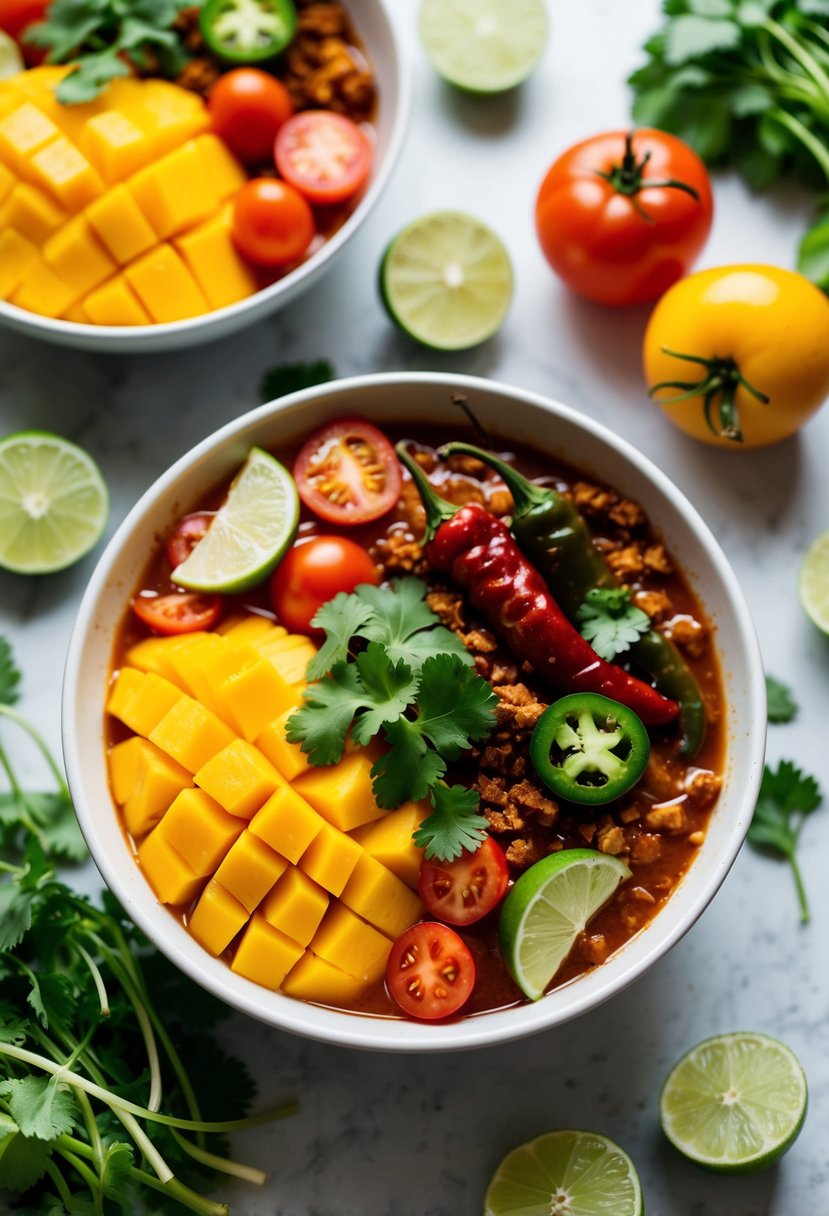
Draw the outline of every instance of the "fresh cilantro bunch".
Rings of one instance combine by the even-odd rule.
[[[450,861],[465,849],[476,849],[484,838],[487,822],[478,812],[478,795],[462,786],[449,786],[442,780],[449,765],[492,729],[497,698],[486,681],[471,670],[473,660],[456,635],[444,627],[425,602],[426,585],[417,578],[405,578],[386,588],[362,585],[352,594],[340,593],[320,609],[311,624],[326,631],[326,640],[306,671],[312,683],[304,695],[304,705],[287,720],[287,738],[303,747],[313,765],[335,764],[343,757],[347,738],[362,746],[381,735],[390,746],[372,767],[373,791],[379,805],[390,810],[408,800],[430,798],[435,812],[424,821],[415,839],[428,856]]]
[[[793,174],[824,191],[829,180],[829,0],[662,0],[666,23],[644,46],[650,60],[629,78],[635,93],[633,116],[638,123],[667,129],[685,140],[709,163],[732,163],[756,190]],[[829,210],[824,210],[800,246],[799,269],[825,290],[829,290]]]
[[[651,627],[648,615],[632,603],[630,594],[624,587],[604,589],[594,588],[588,592],[584,602],[578,609],[576,614],[582,636],[588,641],[599,656],[607,661],[611,661],[618,655],[629,649]]]
[[[790,761],[784,760],[779,763],[777,770],[765,767],[756,808],[747,835],[752,844],[777,851],[788,861],[794,874],[802,920],[805,924],[811,917],[796,854],[799,836],[807,817],[822,804],[822,794],[814,777],[804,774]]]
[[[48,63],[72,63],[74,70],[57,86],[56,97],[64,104],[89,102],[114,78],[130,75],[130,62],[140,69],[147,69],[157,62],[163,75],[177,76],[188,59],[178,32],[172,28],[180,12],[190,6],[190,0],[52,0],[44,21],[29,29],[26,40],[48,50]]]
[[[0,772],[5,773],[9,789],[0,793],[0,856],[18,855],[29,838],[35,838],[46,855],[53,859],[74,862],[83,860],[88,853],[78,827],[68,787],[60,768],[39,732],[13,707],[18,700],[20,677],[8,640],[0,636],[0,721],[5,718],[28,734],[47,762],[57,787],[55,791],[33,792],[25,790],[19,780],[8,752],[0,742]]]

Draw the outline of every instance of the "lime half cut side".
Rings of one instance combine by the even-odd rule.
[[[621,882],[630,877],[629,867],[617,857],[586,849],[571,849],[552,854],[533,865],[518,878],[503,902],[499,926],[500,947],[505,961],[518,986],[532,1001],[540,998],[570,951],[577,937],[595,914],[611,897]]]
[[[214,517],[208,530],[189,555],[172,573],[174,583],[191,590],[212,593],[235,593],[244,591],[260,582],[271,572],[293,540],[299,518],[299,500],[294,480],[284,466],[264,450],[254,447],[231,485],[225,502]]]
[[[772,1164],[792,1145],[802,1127],[807,1107],[807,1086],[804,1071],[791,1049],[771,1037],[759,1033],[739,1032],[713,1037],[695,1046],[676,1064],[664,1084],[660,1099],[660,1118],[664,1134],[683,1155],[702,1167],[722,1173],[750,1173]]]
[[[44,574],[64,569],[85,555],[100,539],[108,518],[109,500],[107,488],[99,469],[87,452],[60,436],[44,432],[29,431],[14,434],[0,441],[0,566],[17,573]]]
[[[420,36],[433,67],[447,82],[467,91],[484,94],[499,93],[517,86],[528,77],[536,65],[545,45],[548,29],[547,15],[543,0],[422,0],[419,19]]]
[[[445,211],[427,215],[402,230],[387,248],[380,268],[380,287],[383,301],[391,317],[410,337],[437,350],[462,350],[476,345],[493,336],[503,321],[512,298],[513,276],[510,259],[500,239],[482,222],[463,212]]]
[[[561,1130],[548,1133],[515,1149],[504,1158],[495,1173],[485,1196],[484,1216],[643,1216],[643,1204],[640,1184],[634,1165],[625,1152],[609,1139],[597,1133],[572,1130]]]
[[[829,529],[814,540],[805,554],[801,568],[799,584],[799,592],[802,606],[811,620],[822,632],[829,634]]]

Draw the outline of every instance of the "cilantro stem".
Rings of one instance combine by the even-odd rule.
[[[30,737],[36,745],[44,758],[54,777],[60,791],[68,801],[71,797],[69,789],[63,774],[44,739],[32,724],[21,714],[9,706],[0,704],[0,716],[5,716],[21,727]]]
[[[264,1185],[267,1179],[267,1175],[263,1170],[240,1163],[211,1153],[188,1140],[173,1128],[172,1134],[182,1149],[189,1155],[201,1163],[210,1167],[215,1170],[254,1184],[260,1186]]]
[[[114,956],[108,945],[96,934],[91,936],[122,986],[134,1011],[145,1046],[150,1074],[150,1090],[147,1102],[148,1109],[155,1112],[160,1109],[162,1094],[162,1083],[160,1062],[157,1043],[146,1007],[130,976],[119,957]]]
[[[772,18],[768,18],[763,24],[763,28],[786,49],[795,61],[799,63],[818,85],[824,97],[829,99],[829,77],[820,65],[798,40],[792,36],[785,27]]]
[[[100,1211],[100,1197],[101,1189],[99,1177],[91,1170],[85,1164],[73,1150],[79,1142],[73,1142],[73,1149],[64,1146],[60,1143],[69,1137],[60,1137],[55,1143],[60,1154],[85,1181],[96,1204],[96,1208]],[[71,1211],[71,1207],[67,1210]]]
[[[110,1013],[108,996],[102,976],[99,969],[89,954],[79,942],[75,942],[75,947],[85,962],[89,970],[99,998],[101,1016],[106,1017]]]
[[[804,924],[809,922],[811,918],[807,897],[801,871],[796,857],[794,851],[788,854],[789,860],[794,876],[801,916],[801,923]]]
[[[58,1196],[67,1212],[72,1211],[73,1201],[71,1194],[64,1178],[59,1169],[55,1165],[51,1159],[46,1162],[45,1170],[47,1174],[52,1181],[57,1192]]]
[[[829,180],[829,154],[824,146],[801,121],[787,111],[779,107],[775,107],[767,112],[767,117],[783,126],[809,150],[815,158],[826,176]]]

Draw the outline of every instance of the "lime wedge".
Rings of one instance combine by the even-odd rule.
[[[254,447],[230,487],[226,500],[215,516],[207,532],[184,561],[173,571],[172,580],[191,591],[235,593],[246,590],[261,581],[271,572],[293,540],[299,518],[299,500],[294,480],[284,466],[264,450]]]
[[[0,441],[0,566],[17,573],[40,574],[61,570],[78,560],[98,542],[106,524],[109,508],[107,487],[96,464],[84,450],[59,436],[44,432],[29,431],[16,433]]]
[[[0,29],[0,80],[8,79],[23,71],[25,67],[22,54],[18,45],[8,34]]]
[[[512,297],[513,279],[510,259],[500,239],[476,218],[460,212],[446,211],[427,215],[402,230],[388,245],[380,267],[380,293],[390,316],[410,337],[437,350],[462,350],[483,342],[494,334],[504,319]]]
[[[500,948],[507,966],[521,990],[532,1000],[540,998],[589,920],[608,900],[621,882],[630,877],[630,871],[626,864],[616,857],[588,849],[571,849],[554,853],[531,866],[513,885],[503,903],[499,923]]]
[[[829,634],[829,529],[815,539],[807,551],[802,563],[799,582],[799,591],[801,603],[805,611],[815,625],[825,633]]]
[[[641,1216],[644,1210],[639,1180],[634,1166],[627,1154],[612,1141],[600,1134],[584,1131],[560,1130],[545,1134],[515,1149],[504,1158],[496,1170],[485,1197],[484,1216]]]
[[[419,21],[420,35],[433,67],[449,83],[471,92],[486,94],[498,93],[516,87],[532,72],[544,48],[548,30],[547,14],[542,0],[423,0]]]
[[[792,1051],[779,1041],[761,1033],[740,1032],[713,1037],[695,1046],[676,1064],[664,1084],[660,1098],[660,1117],[664,1134],[683,1155],[702,1167],[721,1173],[750,1173],[770,1165],[792,1145],[802,1127],[807,1107],[807,1084],[801,1065]]]

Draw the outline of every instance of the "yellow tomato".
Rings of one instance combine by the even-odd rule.
[[[742,265],[702,271],[677,282],[659,301],[649,321],[644,340],[644,368],[650,394],[677,426],[696,438],[716,445],[753,447],[773,443],[791,435],[820,407],[829,392],[829,299],[801,274],[765,265]]]

